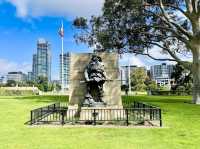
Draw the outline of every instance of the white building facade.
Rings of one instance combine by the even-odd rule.
[[[60,83],[62,86],[62,78],[63,80],[63,88],[66,90],[68,90],[70,85],[70,79],[69,81],[70,75],[70,67],[71,59],[71,55],[68,51],[67,53],[64,53],[63,56],[63,72],[62,69],[62,55],[60,55]]]
[[[174,82],[173,78],[172,80],[171,77],[171,76],[174,70],[174,65],[168,65],[165,63],[160,64],[162,65],[157,65],[151,66],[150,73],[152,79],[155,80],[158,86],[164,86],[171,87],[171,86]]]
[[[27,80],[27,75],[19,71],[20,72],[8,72],[7,77],[7,81],[12,80],[18,82],[23,82]]]

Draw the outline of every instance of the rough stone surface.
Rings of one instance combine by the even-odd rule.
[[[101,57],[105,67],[105,70],[107,78],[107,79],[111,81],[106,81],[104,85],[104,94],[103,101],[107,103],[108,106],[117,106],[121,107],[122,104],[121,99],[121,93],[120,82],[118,79],[119,74],[118,59],[118,55],[114,53],[98,53],[97,55]],[[86,92],[86,84],[83,82],[85,81],[84,76],[84,71],[92,56],[92,53],[81,53],[79,54],[71,54],[70,73],[70,94],[69,105],[73,105],[78,104],[84,100],[84,96]]]

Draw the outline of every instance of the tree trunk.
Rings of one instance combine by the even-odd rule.
[[[198,46],[198,49],[196,45],[195,51],[194,49],[193,54],[193,64],[192,68],[193,78],[193,103],[196,104],[200,104],[200,43]]]
[[[192,18],[191,20],[193,31],[193,38],[191,40],[190,45],[193,55],[192,74],[193,72],[193,103],[196,104],[200,104],[200,37],[200,16],[195,14],[192,14]]]

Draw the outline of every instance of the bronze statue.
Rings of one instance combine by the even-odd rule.
[[[87,87],[87,91],[85,97],[85,99],[83,105],[86,106],[90,106],[105,105],[105,104],[102,99],[104,91],[103,90],[103,84],[105,83],[106,79],[106,77],[103,63],[101,57],[97,56],[98,55],[93,55],[89,63],[86,67],[84,74]]]

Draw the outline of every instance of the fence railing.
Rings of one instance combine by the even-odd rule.
[[[149,106],[149,105],[137,102],[134,102],[133,106],[130,108],[119,109],[107,108],[82,108],[81,110],[75,109],[69,109],[66,107],[61,107],[59,103],[53,104],[49,106],[37,109],[31,111],[31,120],[30,124],[56,123],[57,124],[90,124],[96,125],[99,124],[104,124],[125,125],[129,125],[144,124],[145,126],[145,122],[149,122],[149,124],[162,126],[161,109],[153,106]]]
[[[32,110],[31,109],[30,119],[30,123],[33,124],[38,122],[42,120],[55,112],[59,109],[60,109],[60,103],[56,103],[43,107]]]
[[[162,125],[162,112],[160,108],[149,104],[138,102],[134,101],[132,105],[134,109],[140,109],[144,110],[143,113],[144,115],[144,113],[148,115],[149,115],[149,120],[159,120],[159,123],[161,127]]]

